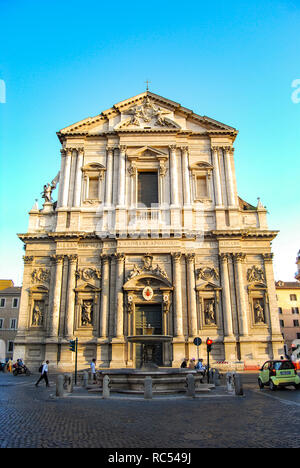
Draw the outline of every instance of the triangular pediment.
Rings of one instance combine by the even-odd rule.
[[[202,116],[195,113],[191,110],[182,106],[178,103],[153,93],[147,91],[138,95],[120,102],[116,104],[94,117],[89,117],[62,129],[58,132],[58,136],[62,142],[64,135],[96,135],[114,131],[126,131],[130,132],[137,131],[171,131],[197,133],[229,134],[235,137],[238,133],[236,129],[206,116]]]
[[[129,159],[136,159],[134,158],[141,159],[159,159],[163,158],[164,159],[168,158],[168,155],[164,152],[150,146],[144,146],[132,152],[128,155]]]

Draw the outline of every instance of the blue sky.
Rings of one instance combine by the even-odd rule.
[[[55,131],[89,116],[96,115],[115,103],[145,91],[145,80],[149,78],[151,91],[178,102],[196,112],[236,127],[240,132],[234,145],[239,196],[256,205],[258,195],[269,210],[269,228],[281,230],[278,238],[273,242],[275,279],[292,280],[296,269],[295,258],[300,246],[299,185],[300,153],[300,103],[292,102],[292,82],[300,78],[300,1],[215,1],[210,4],[204,1],[126,2],[76,1],[0,0],[0,77],[6,88],[5,104],[0,102],[0,165],[1,173],[0,196],[1,222],[0,227],[0,278],[12,278],[17,285],[22,284],[23,248],[15,233],[27,232],[28,212],[41,193],[43,185],[54,178],[60,166],[60,146]]]

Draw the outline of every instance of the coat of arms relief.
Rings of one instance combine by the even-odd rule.
[[[120,128],[124,128],[132,126],[135,127],[164,127],[179,128],[181,127],[170,118],[172,114],[169,110],[158,106],[154,104],[153,100],[148,96],[146,96],[143,101],[141,105],[137,105],[131,108],[125,112],[126,115],[130,115],[130,117],[123,121],[117,126]]]

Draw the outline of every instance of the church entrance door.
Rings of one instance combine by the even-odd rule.
[[[155,335],[163,335],[162,322],[162,308],[161,304],[136,304],[135,309],[135,335],[147,335],[146,330],[149,326],[154,328],[153,333]],[[158,343],[154,355],[154,360],[157,365],[162,366],[163,362],[163,351],[162,344]],[[140,344],[136,344],[136,367],[139,368],[142,363],[142,358],[143,346]]]

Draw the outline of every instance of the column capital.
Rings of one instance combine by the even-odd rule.
[[[181,252],[173,252],[171,253],[173,260],[176,262],[174,263],[178,263],[181,260],[182,254]]]
[[[119,145],[118,148],[121,153],[126,153],[127,149],[127,146],[125,145]]]
[[[28,265],[33,263],[34,257],[35,256],[23,256],[23,260],[25,265]]]
[[[124,253],[120,253],[116,252],[118,253],[113,253],[112,256],[116,258],[114,259],[116,259],[118,263],[123,263],[125,260],[125,255]]]
[[[231,257],[231,254],[229,253],[220,253],[219,255],[221,262],[228,263],[228,261]]]
[[[263,253],[262,256],[264,260],[264,262],[272,262],[273,260],[274,254],[272,253]]]
[[[223,147],[217,146],[212,146],[211,149],[213,152],[217,152]]]
[[[169,148],[172,153],[174,153],[175,152],[177,148],[176,144],[172,144],[174,145],[169,145]]]
[[[107,264],[109,262],[110,256],[111,255],[101,253],[100,256],[100,258],[103,263],[103,264]]]
[[[239,253],[234,253],[233,256],[233,260],[234,258],[235,262],[242,262],[240,263],[244,262],[245,258],[246,258],[246,254],[241,252],[237,252]]]
[[[193,264],[195,260],[195,253],[187,253],[186,255],[185,253],[186,259],[188,264]]]
[[[81,147],[77,148],[78,155],[79,153],[82,154],[84,153],[84,147]]]
[[[68,254],[67,257],[69,261],[69,263],[74,264],[76,264],[78,257],[78,255],[76,254]]]
[[[64,255],[63,255],[54,254],[50,256],[50,258],[54,263],[58,265],[58,264],[62,264],[64,259]]]
[[[73,151],[75,148],[71,147],[67,147],[69,148],[65,148],[65,154],[71,156]]]
[[[112,145],[107,145],[106,147],[106,151],[109,153],[113,153],[115,148],[117,147]]]
[[[180,146],[181,151],[184,152],[188,153],[189,149],[189,147],[187,146]]]

